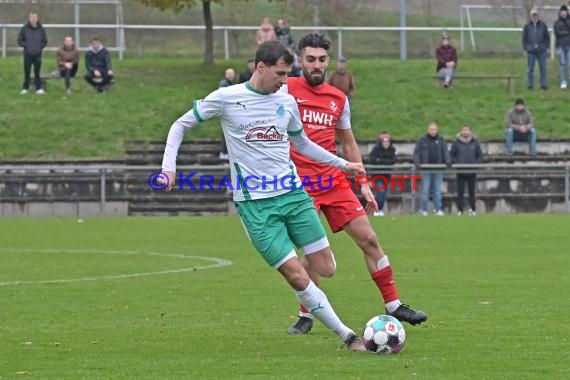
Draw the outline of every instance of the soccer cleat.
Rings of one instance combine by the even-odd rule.
[[[344,345],[347,349],[351,351],[366,352],[367,350],[362,339],[362,338],[351,332],[345,340]]]
[[[307,317],[301,316],[300,316],[296,323],[288,328],[287,333],[293,335],[308,334],[312,328],[313,326],[313,319]]]
[[[406,322],[412,325],[420,324],[423,322],[427,321],[428,317],[426,313],[422,311],[416,311],[410,308],[409,305],[401,304],[395,311],[391,313],[386,313],[389,315],[396,318],[402,322]]]

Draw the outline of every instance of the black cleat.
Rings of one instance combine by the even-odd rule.
[[[363,352],[367,351],[362,338],[353,333],[350,333],[344,342],[344,345],[348,350],[353,351],[358,351]]]
[[[290,326],[287,331],[288,333],[292,335],[307,334],[309,333],[313,326],[313,319],[307,317],[301,316],[294,325]]]
[[[412,325],[420,324],[427,321],[428,317],[426,313],[422,311],[416,311],[410,308],[409,305],[402,304],[393,312],[387,314],[394,317],[402,322],[406,322]]]

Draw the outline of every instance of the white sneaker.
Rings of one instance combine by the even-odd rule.
[[[67,89],[66,92],[67,95],[71,95],[72,93],[71,89]]]
[[[475,211],[471,209],[469,211],[469,215],[471,216],[475,216],[477,215]]]
[[[44,89],[40,89],[36,91],[37,96],[38,95],[42,95],[46,94],[46,91],[42,90]]]
[[[562,89],[567,89],[567,83],[566,81],[562,81],[560,87]]]
[[[462,216],[463,214],[463,212],[462,211],[458,211],[457,214],[457,216]]]
[[[424,216],[428,216],[428,212],[426,211],[421,211],[421,215]]]
[[[381,210],[377,212],[374,212],[373,216],[377,217],[381,217],[385,216],[384,212]]]
[[[26,89],[22,89],[20,93],[21,95],[25,95],[28,94],[29,91]]]
[[[435,213],[436,216],[444,216],[444,214],[442,210],[437,210]]]

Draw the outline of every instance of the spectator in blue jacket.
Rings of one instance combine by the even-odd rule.
[[[476,164],[482,162],[483,154],[479,143],[474,135],[470,126],[465,124],[454,140],[450,151],[451,160],[453,164]],[[461,172],[457,174],[457,206],[458,210],[457,215],[459,216],[463,215],[464,195],[465,184],[467,185],[469,197],[469,215],[476,216],[475,183],[476,185],[476,173]]]
[[[446,142],[442,136],[438,134],[438,128],[437,123],[433,122],[428,125],[427,133],[418,140],[414,150],[414,163],[421,168],[422,197],[421,206],[421,213],[424,217],[428,215],[428,210],[430,193],[433,192],[434,210],[434,214],[438,216],[443,216],[441,189],[443,181],[443,175],[441,171],[437,169],[428,169],[423,166],[427,164],[445,164],[449,165],[451,162]]]
[[[104,47],[99,39],[95,37],[91,40],[91,45],[85,56],[85,61],[87,72],[84,79],[95,88],[98,93],[102,93],[105,92],[107,86],[113,79],[114,74],[112,68],[111,56],[106,48]]]
[[[547,25],[539,19],[537,8],[533,8],[530,12],[530,20],[523,28],[522,42],[523,48],[527,54],[528,76],[528,89],[532,89],[534,85],[534,69],[536,61],[538,60],[540,71],[540,83],[543,90],[547,90],[547,68],[546,64],[547,60],[547,51],[550,45],[550,36]]]

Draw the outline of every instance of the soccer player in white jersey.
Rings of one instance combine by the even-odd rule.
[[[193,108],[173,123],[169,132],[162,167],[165,175],[157,181],[166,185],[166,191],[170,190],[175,181],[176,157],[185,131],[208,119],[216,118],[220,120],[227,144],[236,208],[251,241],[254,246],[268,264],[279,271],[294,290],[300,303],[328,328],[337,334],[347,348],[354,351],[366,351],[362,339],[343,323],[334,311],[326,296],[311,280],[296,255],[295,246],[301,250],[314,269],[321,276],[329,277],[335,272],[335,261],[326,236],[311,199],[301,185],[294,165],[290,158],[290,142],[300,152],[316,160],[355,174],[364,174],[363,164],[349,162],[336,156],[310,141],[304,133],[297,106],[293,96],[277,91],[285,83],[293,61],[293,56],[284,45],[277,41],[262,43],[257,50],[255,60],[255,70],[249,82],[219,89],[208,95],[205,99],[194,102]]]

